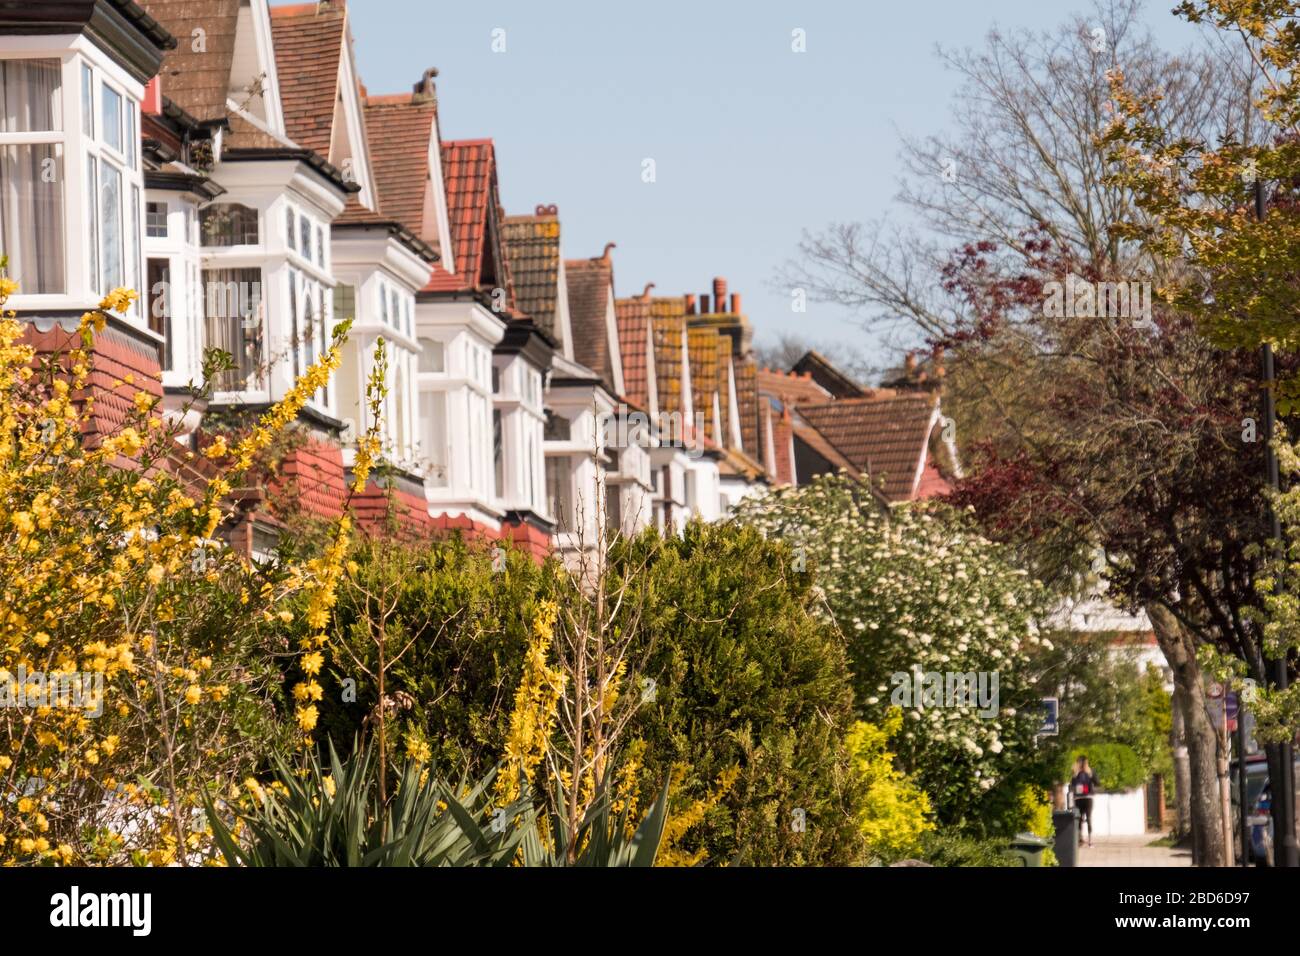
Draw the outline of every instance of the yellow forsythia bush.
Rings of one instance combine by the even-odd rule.
[[[94,403],[88,394],[93,342],[112,310],[125,312],[136,294],[117,289],[81,320],[79,341],[65,354],[39,357],[22,339],[23,327],[12,312],[0,312],[0,864],[191,863],[209,859],[209,838],[199,795],[206,790],[230,798],[270,749],[290,749],[313,729],[325,627],[347,545],[347,522],[339,522],[327,553],[309,562],[256,565],[231,551],[219,537],[229,494],[257,450],[295,419],[300,406],[340,362],[336,344],[234,449],[212,479],[180,478],[177,465],[195,457],[179,444],[149,392],[137,390],[127,420],[110,434],[84,438]],[[15,288],[14,282],[0,277],[0,310]],[[285,701],[285,671],[301,674]],[[129,376],[117,388],[134,388]]]
[[[889,742],[900,730],[903,718],[901,710],[891,709],[881,724],[855,722],[845,739],[853,770],[866,788],[859,821],[867,852],[871,858],[884,862],[896,861],[918,852],[922,835],[934,828],[928,796],[895,766],[895,757],[889,748]]]

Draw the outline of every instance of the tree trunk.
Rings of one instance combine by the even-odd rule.
[[[1172,709],[1173,767],[1175,782],[1175,796],[1176,808],[1175,835],[1180,839],[1191,833],[1191,822],[1190,797],[1191,783],[1189,757],[1185,734],[1185,720],[1181,704],[1181,696],[1175,691]]]
[[[1201,671],[1196,657],[1194,640],[1165,607],[1153,604],[1146,609],[1158,643],[1173,673],[1175,686],[1175,702],[1182,712],[1189,767],[1189,804],[1193,841],[1193,859],[1197,866],[1221,867],[1227,865],[1227,848],[1224,842],[1224,823],[1220,805],[1217,737],[1207,712]]]

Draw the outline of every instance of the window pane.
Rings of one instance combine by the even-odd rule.
[[[132,171],[136,171],[138,139],[136,131],[136,108],[134,103],[127,101],[125,105],[126,133],[125,150],[128,166]]]
[[[334,291],[333,304],[333,313],[335,325],[355,317],[355,287],[350,285],[338,285]]]
[[[103,291],[108,292],[123,285],[123,255],[121,174],[114,168],[106,163],[101,167],[101,225],[102,235],[101,254]]]
[[[89,228],[89,250],[90,260],[89,279],[91,291],[97,293],[103,292],[100,286],[99,251],[99,212],[97,159],[92,156],[88,158],[87,193],[87,204]]]
[[[300,239],[299,252],[306,258],[310,260],[312,258],[311,247],[311,226],[309,221],[305,215],[300,217],[299,224],[299,233]]]
[[[81,105],[82,109],[82,132],[90,138],[94,137],[93,75],[90,65],[83,64],[82,71]]]
[[[288,274],[289,292],[289,309],[292,326],[291,331],[291,347],[294,357],[294,369],[295,379],[302,375],[301,360],[301,330],[298,307],[298,287],[299,283],[297,270],[290,269]]]
[[[102,84],[102,113],[103,141],[110,147],[120,152],[123,150],[122,111],[122,96],[106,84]]]
[[[8,276],[20,282],[20,292],[30,294],[65,292],[64,229],[64,199],[62,179],[62,147],[54,144],[0,146],[0,253],[8,256]]]
[[[58,131],[62,129],[60,63],[56,60],[15,59],[0,62],[0,133],[43,131]]]
[[[316,255],[316,261],[318,265],[324,266],[324,240],[322,228],[318,226],[315,231]]]
[[[224,203],[207,206],[200,212],[201,244],[206,247],[224,247],[238,245],[256,245],[259,241],[257,210],[237,203]]]
[[[263,324],[260,268],[245,269],[203,270],[203,279],[206,290],[206,341],[210,346],[226,352],[232,356],[235,368],[217,376],[215,384],[218,389],[229,391],[253,390],[262,387]]]
[[[296,230],[295,224],[296,220],[295,212],[292,206],[286,206],[286,219],[287,243],[289,248],[296,251],[297,247]]]
[[[148,264],[148,272],[144,297],[148,299],[147,320],[150,329],[163,337],[163,370],[170,370],[174,368],[173,344],[171,330],[171,309],[170,264],[168,259],[149,259]]]
[[[428,483],[434,487],[444,487],[448,485],[448,453],[446,410],[446,397],[444,393],[426,391],[421,393],[420,404],[420,412],[422,435],[422,455],[428,467]]]
[[[498,497],[505,492],[504,467],[503,417],[500,409],[494,409],[492,415],[493,439],[494,479],[493,496]]]
[[[445,371],[445,349],[443,343],[435,340],[421,338],[418,369],[420,372],[435,373],[441,373]]]
[[[133,288],[143,291],[143,274],[141,251],[141,231],[140,212],[141,198],[138,186],[132,185],[131,190],[131,246],[132,250],[131,279]],[[137,299],[132,305],[132,311],[138,314],[141,300]]]
[[[168,238],[168,224],[167,220],[169,207],[167,203],[149,202],[146,206],[146,218],[147,236],[151,238]]]

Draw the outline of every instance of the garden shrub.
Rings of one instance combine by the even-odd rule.
[[[834,632],[813,613],[814,596],[807,576],[791,572],[790,551],[749,528],[692,522],[680,536],[661,537],[654,529],[611,549],[611,572],[643,566],[653,597],[642,622],[642,703],[630,732],[644,740],[642,791],[651,791],[672,773],[676,811],[695,800],[710,803],[698,824],[676,842],[678,849],[713,864],[778,865],[850,864],[862,858],[862,838],[856,824],[862,785],[850,770],[846,743],[852,720],[851,692],[843,647]],[[740,772],[718,797],[719,784],[735,766]]]

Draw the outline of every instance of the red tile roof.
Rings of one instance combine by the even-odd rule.
[[[286,133],[298,145],[314,150],[326,159],[330,156],[334,114],[339,92],[340,62],[346,37],[346,8],[301,4],[290,7],[271,7],[273,43]]]
[[[462,292],[500,287],[506,290],[507,305],[512,305],[508,266],[504,261],[499,236],[500,211],[497,186],[494,147],[490,139],[442,142],[441,154],[443,177],[446,193],[453,250],[450,257],[444,251],[442,267],[436,270],[425,291],[446,292]],[[456,271],[453,275],[445,270],[452,262]]]
[[[649,359],[652,346],[651,331],[651,306],[648,294],[641,297],[616,300],[616,313],[625,389],[627,399],[645,409],[649,409]]]
[[[916,496],[919,474],[928,459],[928,447],[937,399],[933,394],[904,393],[892,396],[868,398],[843,398],[819,405],[803,405],[796,407],[799,418],[814,429],[855,466],[881,483],[881,491],[890,502],[909,500]]]

